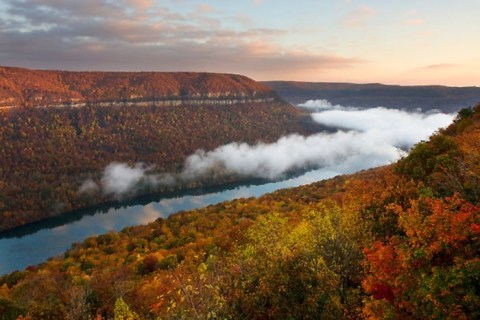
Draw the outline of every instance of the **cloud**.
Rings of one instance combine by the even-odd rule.
[[[343,173],[352,172],[393,162],[403,155],[405,151],[416,143],[427,138],[436,130],[449,124],[453,119],[454,115],[439,113],[415,113],[379,107],[361,110],[332,104],[326,100],[311,100],[300,105],[312,111],[312,119],[321,124],[339,129],[336,133],[321,133],[309,136],[291,135],[283,137],[274,143],[250,145],[243,143],[232,143],[209,151],[199,150],[186,159],[183,170],[178,176],[151,174],[152,169],[140,163],[132,166],[122,163],[113,163],[106,167],[99,184],[90,179],[85,181],[79,189],[79,193],[89,193],[101,190],[103,194],[119,199],[125,196],[133,195],[142,188],[169,185],[173,185],[177,182],[186,182],[207,177],[229,175],[254,178],[278,179],[293,171],[311,168],[322,168]]]
[[[357,110],[357,108],[351,107],[347,107],[340,105],[333,105],[327,100],[323,99],[319,99],[317,100],[309,100],[303,103],[298,105],[299,107],[312,111],[336,110]]]
[[[141,163],[131,166],[125,163],[117,163],[115,162],[108,165],[104,170],[102,177],[99,182],[96,182],[92,179],[88,179],[84,181],[77,191],[79,195],[86,194],[92,194],[101,191],[104,195],[112,197],[116,199],[120,199],[124,197],[133,195],[144,188],[159,186],[169,186],[175,184],[175,179],[170,174],[152,174],[153,167],[148,167]]]
[[[452,121],[454,116],[439,113],[431,114],[409,113],[404,111],[381,108],[358,110],[337,106],[330,110],[315,113],[311,116],[317,123],[343,129],[333,134],[321,133],[306,137],[295,135],[284,137],[271,144],[258,144],[253,146],[242,143],[232,143],[208,152],[200,150],[186,160],[184,176],[188,179],[199,176],[223,173],[228,173],[246,177],[259,177],[271,179],[276,179],[294,170],[312,167],[325,168],[342,166],[344,173],[385,164],[395,161],[403,154],[405,149],[409,148],[421,140],[425,139],[437,129],[447,125]],[[318,110],[327,108],[325,100],[317,100]],[[314,101],[306,104],[309,108],[313,108]]]
[[[204,3],[202,3],[197,5],[197,9],[196,11],[203,13],[210,13],[215,11],[215,10],[211,5]]]
[[[437,64],[433,64],[429,65],[419,68],[419,69],[426,70],[438,70],[449,69],[453,68],[458,67],[458,64],[446,63],[441,63]]]
[[[353,11],[352,11],[346,15],[343,21],[344,24],[349,27],[356,27],[365,25],[371,18],[375,16],[377,12],[372,7],[365,5],[363,6],[358,8]]]
[[[86,179],[79,188],[78,191],[79,194],[92,194],[96,193],[99,189],[99,188],[98,184],[91,179]]]
[[[422,19],[420,18],[411,18],[413,19],[408,19],[403,22],[407,25],[415,26],[418,25],[421,25],[425,23],[426,22]]]
[[[255,145],[249,145],[245,143],[233,143],[222,146],[210,151],[198,150],[186,159],[182,172],[175,174],[153,174],[153,168],[140,163],[133,166],[123,163],[113,163],[107,166],[100,181],[86,180],[79,189],[79,193],[101,192],[116,199],[134,195],[145,187],[172,186],[179,182],[183,183],[225,175],[235,175],[242,178],[264,178],[273,180],[281,178],[292,171],[314,168],[321,168],[326,172],[348,173],[394,162],[404,155],[406,150],[421,140],[425,139],[439,128],[448,125],[455,116],[441,113],[415,113],[378,107],[362,110],[330,104],[327,100],[306,101],[302,106],[314,111],[311,115],[314,121],[324,125],[340,129],[333,133],[319,133],[306,137],[298,135],[285,136],[273,143],[259,143]]]
[[[248,24],[238,29],[238,23],[231,24],[224,21],[235,21],[235,17],[227,19],[209,5],[199,4],[200,9],[189,12],[176,12],[155,2],[147,0],[97,1],[9,0],[0,31],[0,42],[2,46],[0,53],[0,63],[6,65],[48,69],[138,71],[200,71],[241,73],[260,79],[278,78],[293,70],[300,74],[311,71],[321,75],[322,70],[337,68],[349,68],[363,62],[358,59],[334,54],[295,49],[278,44],[282,38],[290,36],[291,30],[278,28],[260,28]]]
[[[292,135],[279,139],[276,143],[268,144],[259,144],[252,146],[245,144],[232,143],[209,152],[199,151],[188,158],[186,162],[185,177],[191,179],[198,176],[210,175],[218,172],[238,175],[244,177],[258,177],[270,179],[277,179],[294,170],[316,167],[326,167],[343,162],[351,162],[356,158],[372,158],[368,165],[377,165],[395,160],[400,156],[399,150],[389,145],[375,145],[360,133],[351,131],[341,131],[334,134],[318,134],[307,137]]]
[[[398,110],[378,107],[364,110],[330,110],[318,113],[312,114],[312,118],[317,122],[321,124],[333,127],[355,130],[367,136],[380,143],[385,143],[397,147],[410,147],[419,141],[427,139],[434,131],[451,123],[454,117],[452,114],[436,113],[427,114],[421,113],[414,113]]]
[[[121,163],[112,163],[105,168],[104,175],[102,179],[102,183],[103,189],[105,194],[110,195],[120,196],[132,190],[137,187],[140,183],[146,176],[145,174],[147,170],[142,164],[138,164],[133,167],[128,166],[127,164]]]
[[[138,10],[146,10],[152,8],[154,4],[154,0],[128,0],[128,3]]]
[[[418,16],[418,11],[415,9],[414,9],[404,12],[403,17],[404,15],[405,20],[403,21],[405,25],[415,26],[422,25],[425,23],[425,20],[422,18]]]

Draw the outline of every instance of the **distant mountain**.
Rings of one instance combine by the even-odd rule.
[[[124,163],[132,167],[141,162],[153,174],[179,174],[187,157],[199,149],[212,150],[222,145],[234,142],[255,143],[259,141],[272,142],[284,135],[294,133],[307,134],[319,129],[307,114],[280,99],[273,90],[248,78],[238,75],[199,73],[111,72],[87,72],[43,71],[14,68],[0,68],[0,188],[0,231],[113,199],[99,190],[83,194],[82,183],[93,181],[101,186],[104,169],[111,163]],[[183,182],[173,185],[139,190],[139,194],[152,193],[196,187],[200,184],[219,184],[235,181],[236,177],[221,178],[212,176],[208,181]]]
[[[268,86],[274,90],[284,99],[293,104],[297,104],[302,103],[308,100],[323,99],[327,100],[333,104],[363,108],[382,106],[388,108],[395,108],[411,110],[419,108],[424,111],[428,110],[437,109],[446,112],[456,112],[466,106],[472,106],[480,101],[480,87],[458,87],[436,86],[408,86],[386,85],[375,83],[369,84],[334,83],[322,82],[267,81],[262,83]]]

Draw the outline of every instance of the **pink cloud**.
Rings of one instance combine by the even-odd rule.
[[[458,64],[448,63],[440,63],[436,64],[433,64],[421,67],[420,69],[425,70],[439,70],[455,68],[459,66]]]
[[[369,20],[376,15],[376,10],[370,7],[365,5],[365,6],[360,7],[353,11],[352,11],[344,18],[343,23],[349,27],[357,27],[363,25],[365,25],[368,21]]]
[[[240,73],[259,79],[285,78],[294,73],[299,74],[303,73],[320,74],[326,70],[353,68],[363,62],[359,59],[318,51],[302,50],[280,45],[282,37],[288,36],[291,31],[287,29],[259,28],[246,23],[242,30],[222,27],[220,20],[210,13],[215,9],[206,4],[200,6],[196,16],[174,12],[164,7],[157,7],[149,0],[125,0],[122,6],[105,0],[95,1],[91,0],[68,2],[57,0],[25,0],[12,3],[11,13],[23,19],[11,20],[8,31],[1,31],[0,36],[2,64],[39,68],[80,70],[157,71],[202,71]],[[25,31],[25,24],[30,26],[31,30]],[[48,28],[38,27],[48,24]]]
[[[418,16],[418,12],[416,9],[412,9],[412,10],[407,11],[403,14],[404,18],[404,19],[403,23],[406,25],[415,26],[419,25],[423,25],[425,22],[426,21],[422,18]]]
[[[197,5],[197,11],[201,13],[210,13],[215,11],[213,7],[211,5],[204,3],[200,3],[202,4]]]
[[[128,0],[128,3],[132,6],[136,8],[138,10],[146,10],[153,7],[154,3],[154,1],[152,0]]]
[[[425,23],[425,21],[423,19],[419,18],[412,18],[414,19],[409,19],[404,21],[405,24],[413,26],[417,25],[421,25]]]

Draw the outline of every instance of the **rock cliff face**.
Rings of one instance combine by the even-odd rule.
[[[43,106],[82,106],[87,104],[107,106],[112,105],[154,104],[159,105],[177,105],[186,100],[192,104],[222,103],[261,102],[276,99],[276,94],[269,88],[242,75],[180,72],[176,73],[150,72],[80,72],[35,70],[7,67],[0,67],[0,108],[10,108],[20,106],[34,107]]]

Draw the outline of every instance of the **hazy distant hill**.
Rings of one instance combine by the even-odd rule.
[[[424,110],[438,109],[447,112],[455,112],[467,106],[474,106],[480,99],[480,87],[458,87],[436,86],[408,86],[386,85],[376,83],[370,84],[360,84],[315,82],[273,81],[261,82],[272,88],[284,99],[293,104],[297,104],[302,103],[308,100],[325,99],[334,104],[363,108],[381,106],[388,108],[415,109],[420,108]]]
[[[0,181],[0,231],[83,207],[100,203],[111,199],[100,191],[86,196],[77,192],[85,180],[92,179],[101,184],[102,171],[111,163],[144,164],[157,173],[178,173],[187,157],[199,149],[209,150],[233,142],[245,142],[253,144],[259,141],[272,142],[286,134],[294,133],[307,134],[313,128],[305,125],[311,121],[307,114],[280,99],[271,88],[239,75],[196,73],[153,73],[40,71],[15,68],[0,68]],[[208,184],[223,183],[217,178],[211,178]],[[194,185],[176,185],[171,188],[186,188]],[[150,188],[144,192],[159,192]]]

